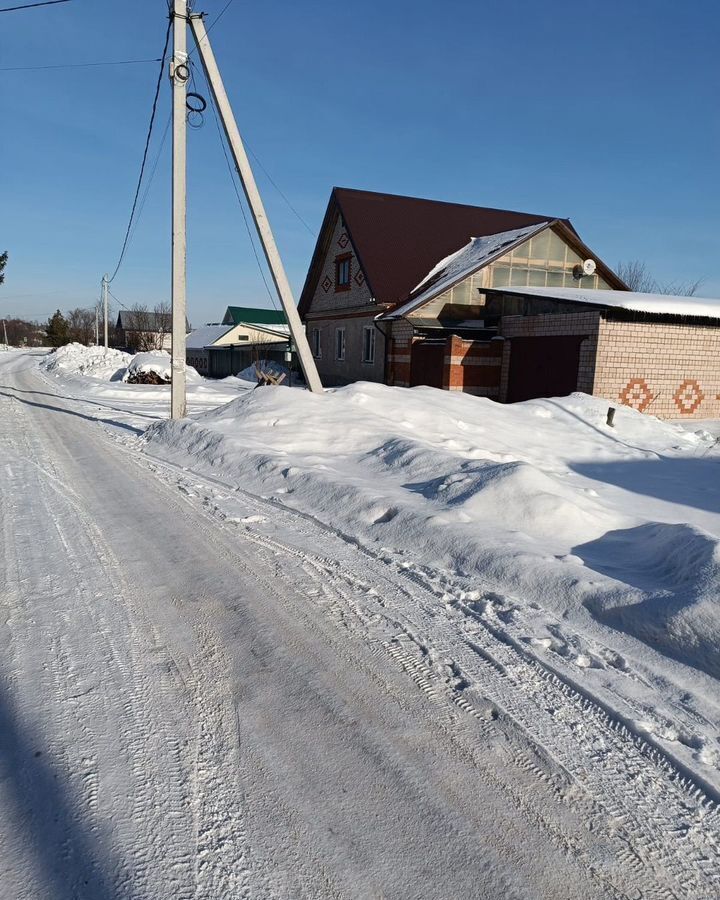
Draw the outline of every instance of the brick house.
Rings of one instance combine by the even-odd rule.
[[[708,417],[720,414],[720,344],[720,301],[697,301],[692,298],[665,299],[632,294],[618,276],[587,247],[567,219],[336,188],[332,193],[299,304],[321,377],[328,386],[364,379],[404,387],[427,385],[470,393],[506,402],[585,391],[665,417],[689,416]]]

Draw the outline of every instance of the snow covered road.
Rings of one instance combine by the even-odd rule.
[[[306,897],[471,898],[716,897],[720,867],[720,818],[716,806],[674,762],[624,728],[610,712],[536,662],[527,652],[396,562],[374,557],[306,517],[139,454],[78,401],[61,397],[39,377],[33,356],[11,353],[0,361],[0,509],[3,530],[0,595],[0,898],[165,898]]]

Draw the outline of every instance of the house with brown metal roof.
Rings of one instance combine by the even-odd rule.
[[[329,386],[364,380],[411,386],[423,383],[443,387],[443,358],[447,339],[452,334],[487,343],[498,333],[497,324],[486,321],[484,289],[504,285],[580,286],[599,289],[626,288],[619,278],[583,244],[569,219],[335,187],[332,192],[299,303],[299,311],[306,324],[310,343],[323,382]],[[591,258],[595,261],[592,273],[582,271],[582,263]]]

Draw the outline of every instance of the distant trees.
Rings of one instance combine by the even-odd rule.
[[[75,308],[67,312],[66,320],[68,326],[69,340],[73,341],[86,345],[94,343],[95,335],[95,309]]]
[[[676,281],[668,282],[660,282],[651,275],[644,261],[638,260],[631,260],[624,262],[620,262],[616,269],[617,274],[628,286],[632,291],[644,293],[667,294],[682,296],[693,296],[701,285],[702,279],[689,282]]]
[[[58,308],[54,315],[48,321],[46,331],[49,345],[55,347],[59,347],[67,344],[70,340],[70,331],[68,322]]]

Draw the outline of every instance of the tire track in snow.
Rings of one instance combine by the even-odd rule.
[[[514,647],[499,639],[480,621],[459,629],[465,640],[456,653],[459,624],[438,613],[438,599],[423,584],[412,581],[412,573],[377,571],[377,560],[365,558],[363,576],[346,568],[349,556],[345,551],[342,568],[335,559],[314,557],[247,527],[242,536],[276,553],[298,557],[316,567],[318,579],[330,584],[347,583],[364,600],[360,628],[373,616],[385,618],[386,626],[400,630],[401,639],[427,650],[417,634],[433,634],[427,644],[453,648],[454,665],[502,711],[502,716],[514,721],[550,759],[560,764],[580,790],[557,789],[559,801],[575,806],[592,819],[609,817],[615,833],[609,836],[616,845],[617,858],[634,872],[631,878],[644,897],[705,897],[720,864],[718,836],[720,822],[717,807],[658,750],[631,733],[592,699],[583,695],[529,657],[523,659]],[[416,684],[433,698],[434,667],[424,670],[396,641],[385,648],[415,676]],[[341,626],[348,627],[350,604],[347,593],[340,602],[325,605]],[[622,892],[628,888],[627,870],[614,887]],[[403,613],[410,625],[385,613],[389,608]],[[526,757],[522,766],[538,776],[536,763]],[[248,503],[246,495],[243,503],[262,510],[262,500]],[[390,598],[377,584],[390,588]],[[654,878],[656,885],[648,885],[648,877]]]

